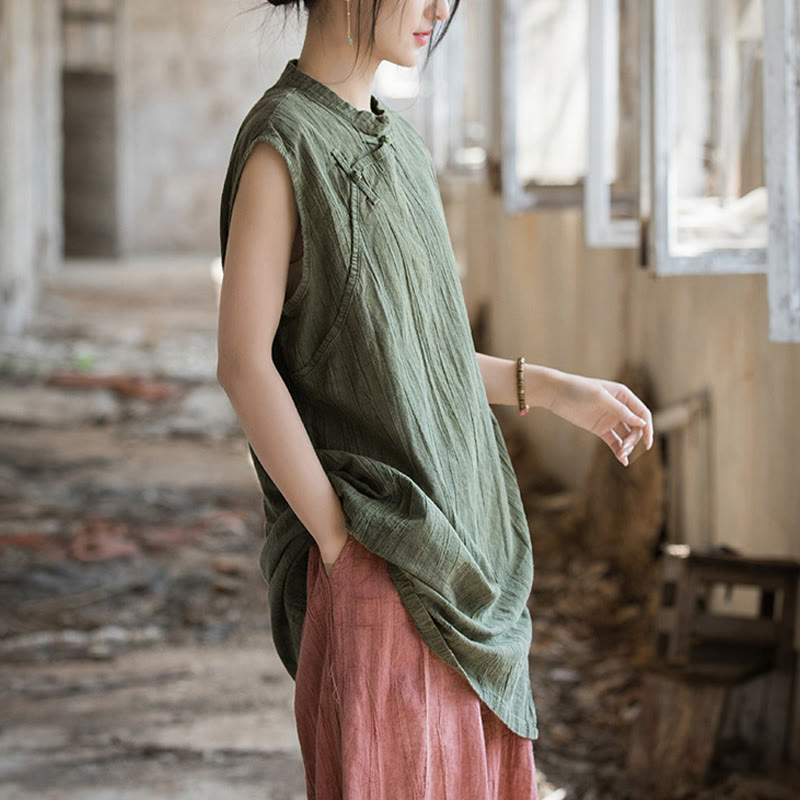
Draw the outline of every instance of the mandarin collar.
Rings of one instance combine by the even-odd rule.
[[[359,109],[347,101],[332,89],[306,73],[297,66],[299,58],[291,58],[287,63],[276,85],[293,87],[301,90],[335,113],[347,120],[360,131],[369,135],[378,136],[387,133],[389,126],[389,115],[374,94],[370,96],[371,110]]]

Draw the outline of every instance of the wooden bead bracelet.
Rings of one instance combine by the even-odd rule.
[[[529,411],[529,405],[525,401],[525,392],[524,369],[525,360],[524,356],[520,356],[516,359],[517,371],[517,383],[518,395],[519,415],[526,415]]]

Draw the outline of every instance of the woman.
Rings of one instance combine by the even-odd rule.
[[[537,797],[532,742],[539,736],[528,668],[533,561],[530,534],[508,452],[490,404],[539,405],[602,437],[622,463],[642,436],[652,446],[651,412],[623,385],[475,352],[431,156],[413,126],[370,93],[375,70],[382,60],[410,67],[459,3],[427,0],[304,0],[309,20],[302,52],[252,107],[236,136],[222,194],[220,229],[224,274],[220,297],[218,377],[240,419],[264,497],[266,524],[260,566],[267,583],[274,645],[296,684],[294,706],[309,798],[518,800]]]

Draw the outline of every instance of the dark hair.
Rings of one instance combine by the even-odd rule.
[[[422,69],[426,68],[433,53],[447,32],[461,0],[452,0],[450,14],[442,26],[438,21],[434,22],[433,31],[428,44],[426,56]],[[292,6],[296,11],[299,20],[302,8],[309,12],[319,5],[320,0],[269,0],[260,3],[248,10],[257,10],[267,6],[284,8],[286,12],[284,24]],[[367,46],[367,52],[371,54],[375,45],[375,30],[377,18],[384,0],[372,0],[371,21]],[[355,0],[356,22],[356,30],[361,31],[361,14],[363,5],[368,4],[368,0]],[[360,38],[357,42],[356,62],[359,58],[361,45]]]

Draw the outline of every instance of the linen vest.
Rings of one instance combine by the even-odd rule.
[[[388,573],[422,638],[437,655],[465,676],[480,698],[519,736],[539,738],[528,661],[532,630],[528,604],[534,573],[531,540],[517,480],[497,419],[489,405],[476,355],[433,162],[421,136],[410,122],[371,95],[370,110],[358,109],[289,60],[277,82],[265,91],[244,118],[234,142],[221,198],[220,233],[223,265],[234,198],[245,162],[259,140],[271,144],[286,162],[294,188],[303,236],[303,277],[284,305],[270,354],[293,399],[321,463],[341,501],[348,531],[367,548],[387,560]],[[295,678],[305,609],[308,556],[312,538],[248,445],[262,493],[266,522],[259,567],[267,582],[273,641],[286,670]]]

